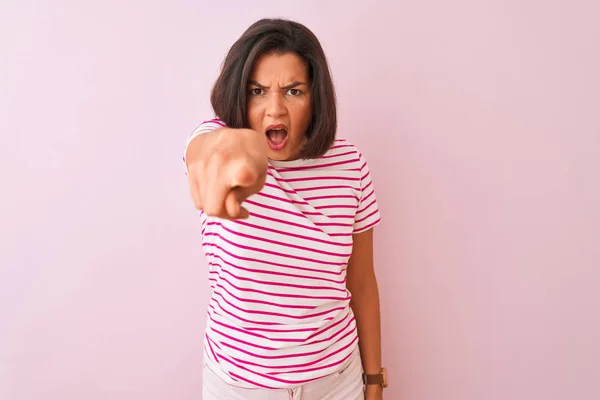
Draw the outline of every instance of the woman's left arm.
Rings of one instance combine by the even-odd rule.
[[[379,374],[381,369],[381,344],[380,321],[380,309],[378,287],[374,269],[373,244],[373,228],[353,235],[353,250],[347,266],[347,288],[352,295],[351,306],[356,320],[359,339],[359,344],[363,368],[366,374]],[[367,385],[366,400],[376,400],[382,398],[382,387],[378,385]]]

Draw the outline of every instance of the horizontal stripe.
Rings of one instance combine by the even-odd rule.
[[[352,246],[352,242],[347,243],[343,242],[329,241],[314,237],[292,233],[267,227],[267,226],[258,225],[250,223],[240,220],[232,220],[233,223],[245,226],[259,230],[266,231],[274,233],[281,235],[288,236],[304,240],[312,241],[328,245],[335,246],[341,246],[345,247],[348,246]]]
[[[256,333],[247,329],[242,329],[229,324],[225,324],[216,320],[209,316],[211,323],[219,325],[228,330],[240,332],[243,335],[248,335],[256,337],[262,339],[277,342],[291,342],[302,343],[305,339],[281,338],[270,338],[266,336]]]
[[[235,248],[261,253],[277,256],[283,258],[287,258],[300,261],[304,261],[311,262],[317,264],[323,264],[337,266],[345,264],[338,261],[326,261],[314,259],[314,258],[298,256],[279,252],[242,244],[232,241],[226,238],[222,235],[218,233],[207,233],[203,236],[208,237],[216,237],[225,242],[229,245]],[[209,241],[207,244],[208,245],[212,244]]]
[[[257,196],[268,197],[268,198],[287,203],[294,204],[306,205],[310,205],[309,203],[303,200],[302,201],[294,200],[288,198],[284,198],[268,194],[263,192],[260,192],[256,194]]]
[[[213,247],[234,258],[245,261],[254,262],[261,264],[273,265],[274,266],[293,269],[332,275],[341,275],[344,269],[335,271],[329,270],[322,270],[314,268],[296,266],[292,265],[279,263],[264,259],[257,259],[249,257],[244,257],[228,251],[222,247],[217,244],[211,243],[206,243],[202,245],[204,246]],[[204,254],[207,256],[213,256],[217,257],[223,261],[226,262],[225,260],[215,253],[207,252]],[[233,263],[229,265],[236,267]]]
[[[329,163],[320,164],[297,167],[281,168],[276,170],[280,173],[293,171],[294,172],[307,170],[314,169],[330,167],[343,165],[351,163],[354,163],[359,160],[351,159],[352,160],[347,160]],[[269,168],[274,168],[273,166]]]
[[[358,201],[360,200],[357,196],[353,195],[323,195],[319,196],[309,196],[305,197],[305,200],[329,200],[346,198],[347,199],[354,199]]]
[[[343,189],[350,189],[356,191],[361,191],[361,189],[346,185],[329,185],[325,186],[314,187],[304,188],[300,188],[296,189],[296,192],[313,191],[322,190]]]
[[[228,295],[224,297],[230,297],[238,301],[238,304],[249,303],[263,304],[274,307],[286,308],[295,309],[307,309],[312,310],[318,307],[316,306],[293,305],[277,303],[261,300],[239,297],[232,293],[223,286],[217,283],[215,286],[215,291],[220,293],[220,290],[216,290],[217,288],[225,291]]]
[[[356,152],[354,151],[348,151],[350,152],[346,152],[338,154],[325,155],[320,158],[323,159],[327,159],[336,158],[341,156],[350,155],[356,155]]]
[[[292,283],[272,282],[274,281],[259,280],[251,278],[247,278],[236,275],[225,269],[220,270],[233,278],[238,280],[256,283],[263,285],[269,285],[283,287],[297,288],[301,289],[320,290],[329,290],[334,291],[345,292],[348,290],[334,287],[329,287],[309,285],[301,285]],[[209,271],[210,274],[217,274],[220,278],[220,272],[216,271]]]
[[[228,265],[232,266],[237,269],[248,272],[261,274],[274,275],[284,277],[289,277],[301,279],[316,280],[338,284],[342,284],[345,283],[345,279],[343,280],[336,280],[317,276],[294,274],[279,272],[278,271],[266,270],[255,268],[249,268],[240,266],[224,262]],[[220,266],[220,264],[209,262],[209,266]],[[274,282],[278,284],[280,282]]]
[[[330,150],[332,150],[342,148],[354,148],[354,146],[350,144],[342,144],[338,145],[335,145],[331,147],[330,146]]]
[[[230,233],[230,234],[242,237],[246,239],[250,239],[284,247],[288,247],[301,250],[304,250],[308,252],[314,252],[320,254],[327,255],[335,257],[349,257],[352,253],[336,253],[309,247],[296,245],[295,244],[278,241],[261,237],[260,236],[252,235],[230,229],[220,223],[214,223],[226,232]],[[212,234],[219,237],[221,236],[218,234]],[[353,218],[353,216],[349,216],[349,218]],[[210,236],[210,232],[206,235]]]
[[[287,225],[308,230],[316,232],[322,232],[322,230],[316,227],[302,225],[302,224],[295,223],[281,219],[279,219],[264,215],[257,213],[254,211],[249,211],[249,215],[254,218],[259,218],[285,225]]]
[[[246,319],[234,313],[232,313],[227,310],[222,308],[217,300],[213,297],[210,302],[208,306],[216,315],[221,315],[219,311],[224,313],[233,318],[241,321],[245,323],[249,323],[253,324],[270,326],[277,325],[284,325],[278,321],[278,323],[265,321],[251,320]],[[219,310],[217,312],[217,306]]]
[[[355,233],[362,232],[367,230],[378,224],[381,220],[379,217],[378,219],[371,223],[365,226],[358,228],[355,229]]]
[[[229,285],[237,290],[246,292],[250,292],[274,297],[293,298],[303,299],[318,300],[345,301],[350,299],[350,296],[343,297],[331,296],[318,296],[303,294],[299,294],[281,293],[273,292],[245,287],[241,287],[234,284],[230,282],[227,278],[220,276],[218,272],[212,272],[211,270],[210,274],[217,274],[219,279],[214,279],[214,283],[221,281],[225,282]]]
[[[359,223],[367,219],[372,216],[376,215],[378,212],[378,210],[376,208],[375,210],[371,212],[371,213],[364,217],[357,220],[356,219],[356,223]]]
[[[352,356],[353,356],[353,353],[350,353],[343,358],[335,362],[328,364],[322,366],[305,369],[296,370],[293,372],[298,373],[309,372],[313,371],[317,371],[325,369],[325,368],[334,367],[344,363],[345,362]],[[277,375],[281,374],[281,372],[271,372],[270,375]]]
[[[307,176],[309,177],[291,178],[287,178],[277,177],[276,180],[288,183],[299,182],[311,181],[320,180],[325,180],[329,181],[334,180],[341,180],[360,181],[361,179],[357,177],[352,177],[332,176]],[[308,200],[307,198],[304,199]]]
[[[328,349],[324,347],[318,350],[306,352],[285,354],[271,355],[267,355],[260,353],[255,353],[241,348],[229,342],[221,342],[221,345],[231,348],[241,353],[243,353],[253,358],[258,359],[263,359],[274,360],[307,357],[321,354]],[[312,363],[317,363],[325,360],[328,358],[333,357],[336,353],[331,353],[325,355],[318,359]],[[355,340],[354,338],[350,343],[343,348],[337,351],[342,351],[346,348],[351,346]],[[345,336],[341,337],[338,341],[352,335],[354,332],[348,332]],[[209,335],[209,339],[214,343],[213,339]]]

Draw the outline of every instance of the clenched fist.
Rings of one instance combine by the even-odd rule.
[[[245,199],[261,190],[265,182],[268,168],[267,143],[265,135],[249,129],[220,128],[214,131],[199,135],[191,141],[186,152],[186,161],[188,169],[189,186],[193,200],[197,209],[202,210],[208,215],[228,219],[248,218],[248,211],[241,206]]]

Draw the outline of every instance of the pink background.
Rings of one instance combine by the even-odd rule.
[[[385,399],[419,400],[600,399],[600,176],[600,23],[600,6],[594,1],[475,0],[399,2],[253,1],[12,1],[0,4],[0,400],[200,399],[201,387],[201,347],[207,297],[206,269],[199,243],[199,227],[179,161],[185,137],[203,118],[211,117],[208,94],[226,50],[251,22],[265,16],[287,16],[307,24],[321,39],[329,57],[339,95],[340,133],[357,143],[370,161],[385,221],[376,233],[376,257],[382,304],[384,356],[391,384]]]

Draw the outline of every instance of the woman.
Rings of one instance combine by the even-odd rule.
[[[207,258],[212,289],[205,337],[203,399],[344,399],[381,399],[386,373],[381,366],[379,298],[373,263],[373,227],[381,221],[366,161],[354,145],[343,139],[336,139],[336,111],[334,90],[325,55],[317,38],[303,25],[288,20],[270,19],[257,21],[232,45],[212,92],[211,101],[217,118],[202,123],[187,140],[184,159],[192,197],[201,215],[203,249]]]

